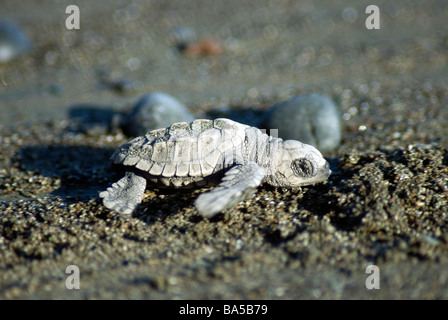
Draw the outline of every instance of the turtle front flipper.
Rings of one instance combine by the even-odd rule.
[[[124,177],[115,183],[105,191],[102,192],[98,195],[103,199],[103,205],[112,210],[122,214],[131,214],[141,202],[146,186],[146,180],[145,178],[130,171],[127,171]]]
[[[224,210],[234,206],[234,205],[243,200],[249,195],[253,193],[257,187],[261,184],[265,176],[265,169],[254,162],[242,165],[236,165],[226,172],[220,184],[212,190],[199,196],[195,201],[195,205],[199,213],[203,216],[209,218]]]

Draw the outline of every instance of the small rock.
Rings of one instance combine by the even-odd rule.
[[[341,124],[339,110],[332,100],[324,95],[314,93],[305,95],[296,96],[286,101],[280,102],[271,107],[264,115],[261,127],[268,129],[278,129],[278,136],[286,140],[291,139],[300,141],[314,146],[323,152],[331,151],[339,146],[341,139]]]
[[[22,30],[15,24],[9,21],[5,20],[0,20],[0,63],[4,63],[14,59],[19,56],[29,51],[31,47],[31,44],[29,39],[23,30]]]
[[[173,28],[172,32],[176,46],[181,51],[185,50],[185,49],[189,44],[194,42],[195,40],[196,42],[196,33],[194,29],[190,27],[179,26]]]
[[[105,84],[109,86],[109,88],[110,88],[118,93],[125,94],[130,94],[135,92],[142,86],[141,82],[128,79],[124,78],[120,78],[118,79],[110,80],[109,82],[105,82]]]
[[[56,96],[60,96],[62,95],[64,91],[64,87],[61,85],[57,83],[51,83],[48,88],[48,92],[53,95]]]
[[[69,131],[84,133],[93,136],[101,135],[111,133],[116,134],[120,126],[113,122],[121,119],[119,115],[112,110],[107,106],[100,108],[98,106],[90,105],[73,105],[69,111]]]
[[[191,58],[211,56],[218,56],[223,53],[223,49],[221,44],[216,40],[212,38],[206,38],[190,44],[186,46],[182,52],[187,56]]]
[[[151,130],[168,127],[175,122],[189,122],[194,120],[195,118],[187,109],[184,105],[171,96],[167,94],[159,92],[155,92],[142,97],[132,109],[124,118],[122,126],[124,133],[130,136],[140,136],[145,134]]]
[[[108,69],[99,68],[95,70],[95,74],[103,88],[115,91],[116,93],[125,94],[131,94],[136,92],[142,87],[142,83],[139,81],[133,80],[126,78],[120,76]]]

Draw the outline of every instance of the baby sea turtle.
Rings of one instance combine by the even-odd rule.
[[[285,140],[269,136],[258,129],[223,118],[214,120],[196,120],[192,122],[174,123],[168,128],[151,131],[145,135],[133,139],[120,146],[111,157],[114,164],[125,166],[126,172],[124,177],[100,194],[106,207],[122,214],[131,214],[140,203],[148,181],[159,187],[189,188],[188,187],[218,185],[209,192],[200,195],[194,203],[201,216],[211,217],[241,201],[254,191],[263,182],[279,187],[291,188],[325,181],[331,173],[328,163],[317,149],[312,146],[293,140]]]

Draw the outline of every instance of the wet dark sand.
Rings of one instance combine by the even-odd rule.
[[[446,3],[442,1],[400,1],[392,5],[380,1],[382,24],[380,31],[366,31],[364,24],[366,2],[305,2],[301,7],[290,1],[258,1],[250,5],[232,1],[208,7],[202,2],[158,1],[141,5],[138,10],[121,5],[80,5],[83,19],[80,32],[69,35],[63,26],[65,6],[29,8],[32,16],[13,3],[6,3],[4,11],[21,23],[34,40],[35,50],[28,56],[0,67],[0,298],[63,299],[147,298],[152,299],[292,299],[303,298],[332,299],[420,298],[427,299],[448,298],[448,104]],[[276,189],[264,184],[253,197],[210,220],[199,217],[192,202],[202,190],[190,191],[148,190],[138,211],[131,217],[122,217],[104,208],[96,195],[121,175],[108,166],[108,158],[117,146],[128,139],[120,132],[109,132],[106,124],[113,111],[122,111],[143,94],[162,90],[185,102],[198,117],[224,104],[232,109],[231,117],[254,125],[262,111],[278,101],[300,93],[320,92],[331,97],[341,106],[343,121],[343,143],[337,151],[326,155],[334,172],[327,183],[293,190]],[[182,25],[193,26],[200,36],[213,36],[225,45],[222,56],[190,59],[177,52],[169,35],[172,27]],[[123,94],[103,84],[99,75],[106,73],[113,80],[123,77],[138,82],[136,88]],[[81,290],[66,290],[66,266],[77,265],[81,273]],[[374,264],[380,268],[380,290],[366,290],[366,266]]]

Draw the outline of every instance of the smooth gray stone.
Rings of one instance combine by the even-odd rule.
[[[267,129],[278,129],[278,136],[283,139],[297,140],[314,146],[323,152],[331,151],[335,149],[340,145],[341,139],[341,119],[339,109],[330,98],[320,94],[313,93],[304,95],[295,96],[290,99],[276,104],[269,109],[265,114],[262,121],[261,127]]]
[[[0,63],[4,63],[14,59],[19,56],[29,51],[31,47],[31,43],[28,37],[23,30],[20,29],[17,25],[10,21],[6,20],[0,19]]]
[[[185,106],[173,97],[167,94],[160,92],[154,92],[142,97],[132,109],[129,114],[125,116],[123,127],[125,133],[130,136],[141,136],[152,130],[168,127],[174,123],[179,122],[192,122],[195,118],[188,110]]]

